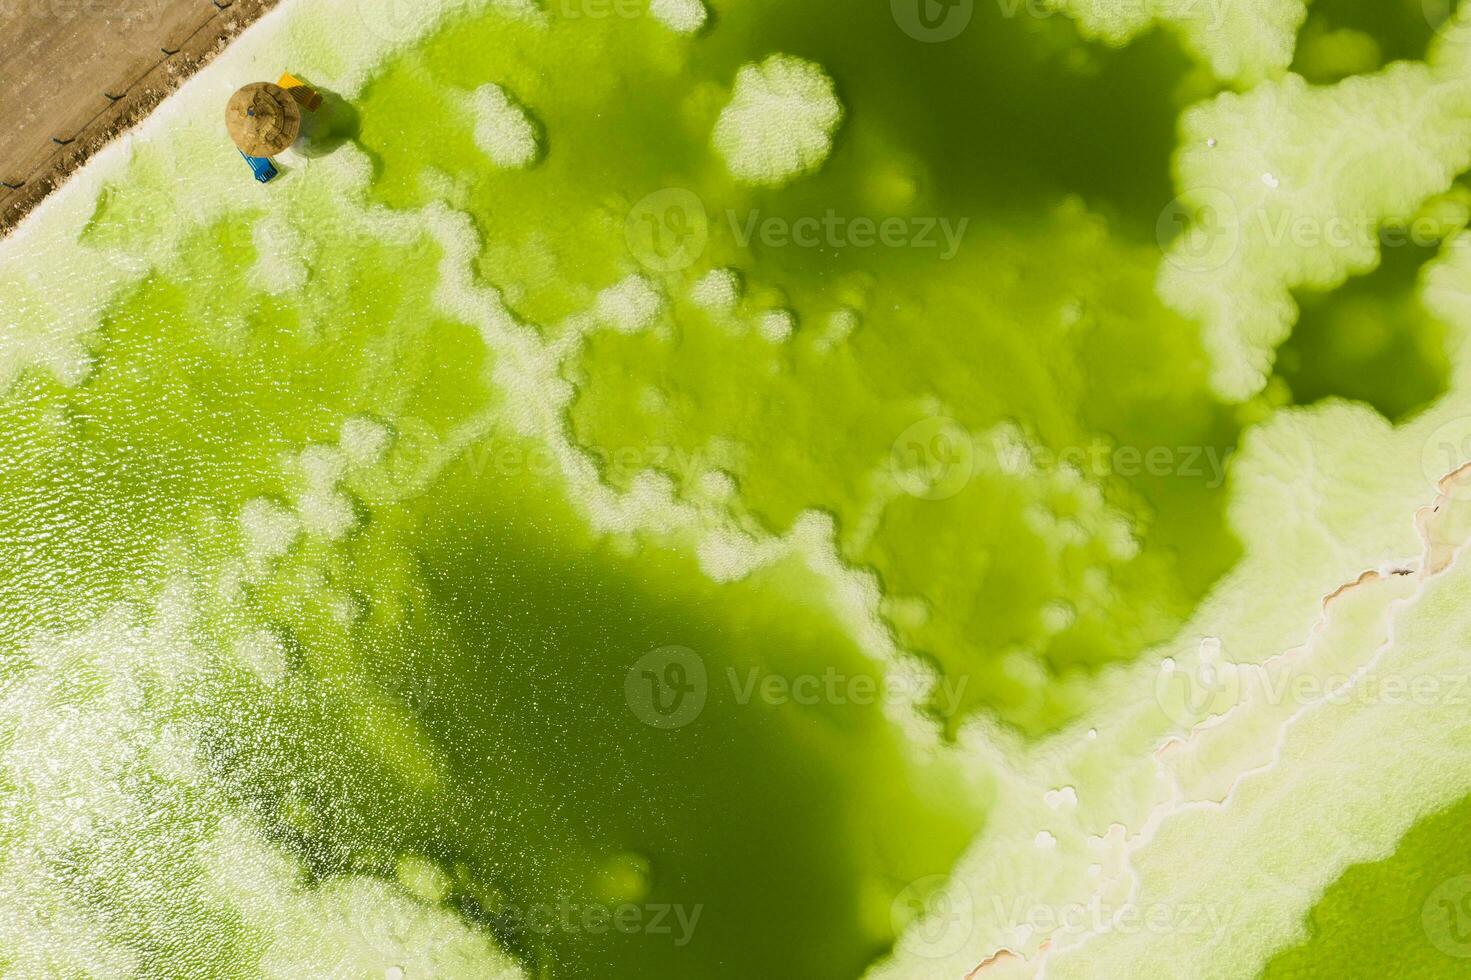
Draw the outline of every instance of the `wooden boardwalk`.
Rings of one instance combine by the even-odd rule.
[[[0,0],[0,135],[0,236],[9,231],[25,214],[98,149],[141,119],[174,89],[273,5],[277,0]]]

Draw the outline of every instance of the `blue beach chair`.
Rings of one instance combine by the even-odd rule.
[[[255,175],[256,180],[262,183],[267,183],[279,174],[271,159],[263,157],[251,157],[240,151],[242,156],[246,161]]]

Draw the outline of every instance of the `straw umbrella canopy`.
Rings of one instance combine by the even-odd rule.
[[[227,127],[234,142],[246,155],[254,157],[269,157],[282,152],[292,145],[301,131],[301,110],[296,100],[285,90],[274,84],[261,82],[247,85],[236,92],[227,105],[226,116]]]

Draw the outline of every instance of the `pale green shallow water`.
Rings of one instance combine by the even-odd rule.
[[[350,101],[333,92],[315,153],[265,189],[217,163],[218,133],[191,118],[175,144],[140,141],[88,208],[79,242],[113,272],[141,262],[79,342],[80,378],[26,370],[0,399],[0,586],[6,710],[0,820],[11,934],[32,938],[0,956],[5,975],[255,976],[854,977],[882,958],[973,841],[1023,840],[969,885],[977,921],[1015,901],[1004,882],[1063,835],[1015,816],[1017,788],[1098,785],[1110,803],[1151,782],[1118,758],[1150,758],[1155,732],[1119,724],[1121,743],[1054,774],[1052,749],[1134,703],[1117,697],[1128,663],[1165,643],[1199,644],[1185,624],[1241,564],[1266,509],[1232,519],[1234,460],[1244,433],[1325,398],[1355,398],[1398,423],[1414,419],[1451,387],[1450,330],[1415,292],[1436,245],[1393,253],[1373,275],[1311,295],[1270,379],[1246,399],[1222,396],[1200,327],[1161,301],[1157,284],[1181,109],[1217,89],[1171,37],[1155,32],[1118,49],[1083,41],[1065,18],[1004,17],[988,3],[955,43],[916,44],[882,4],[720,4],[703,33],[683,38],[654,21],[552,5],[542,20],[464,12],[369,70]],[[775,51],[811,60],[831,77],[846,114],[824,167],[782,188],[735,182],[709,139],[739,69]],[[514,94],[539,136],[531,166],[499,169],[477,139],[473,93],[492,83]],[[936,228],[936,245],[747,239],[744,229],[831,216]],[[702,710],[672,728],[636,692],[668,674],[669,650],[704,671]],[[1324,4],[1326,22],[1376,32],[1392,55],[1422,58],[1427,32],[1347,3]],[[636,329],[621,329],[600,293],[643,274],[664,307]],[[738,270],[742,298],[726,311],[695,301],[694,283],[715,268]],[[296,49],[332,65],[329,20],[300,17],[288,32]],[[1102,808],[1070,829],[1103,840],[1114,813]],[[207,201],[181,190],[197,168],[216,176]],[[791,312],[790,338],[763,336],[763,316]],[[1061,849],[1073,871],[1102,859],[1067,839]],[[26,272],[30,316],[54,287]],[[929,678],[930,694],[905,695],[903,678]]]

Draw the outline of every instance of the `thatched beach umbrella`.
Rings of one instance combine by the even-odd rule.
[[[296,100],[285,90],[274,84],[261,82],[247,85],[234,94],[227,105],[226,116],[227,127],[234,142],[248,157],[269,157],[282,152],[292,145],[301,131],[301,110]]]

